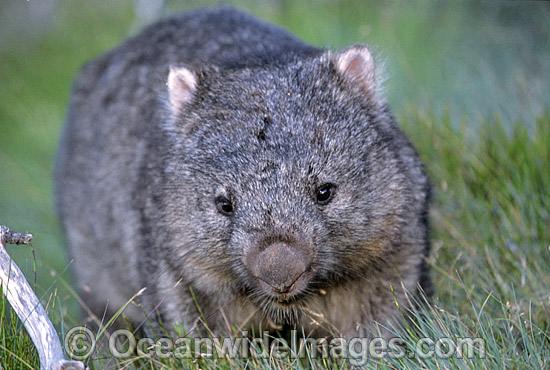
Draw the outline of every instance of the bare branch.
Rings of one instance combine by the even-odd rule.
[[[28,244],[32,238],[31,234],[16,233],[12,232],[5,226],[0,226],[0,284],[2,284],[2,290],[14,310],[23,323],[33,342],[38,352],[42,370],[83,370],[87,368],[82,362],[65,360],[61,344],[58,335],[40,302],[21,271],[11,258],[4,247],[7,243],[17,244]]]
[[[1,230],[1,241],[2,245],[11,244],[28,244],[32,238],[32,234],[20,233],[12,232],[5,226],[0,226]]]

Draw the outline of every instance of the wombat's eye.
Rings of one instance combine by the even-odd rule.
[[[318,204],[323,205],[328,204],[332,199],[334,194],[335,186],[332,184],[328,183],[319,187],[316,192],[316,199]]]
[[[233,204],[226,198],[222,196],[218,196],[216,199],[216,203],[217,209],[220,213],[226,216],[230,216],[233,215],[234,210],[233,208]]]

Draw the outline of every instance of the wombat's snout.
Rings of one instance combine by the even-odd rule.
[[[291,296],[298,294],[306,288],[310,279],[310,275],[312,262],[312,257],[306,248],[292,244],[278,242],[269,245],[264,249],[257,247],[250,251],[245,258],[245,263],[253,276],[257,279],[259,284],[264,291],[270,295],[278,297],[282,302]]]

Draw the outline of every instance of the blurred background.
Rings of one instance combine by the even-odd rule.
[[[550,2],[430,2],[386,1],[382,2],[321,0],[313,1],[280,0],[276,1],[225,1],[286,28],[307,42],[318,46],[338,49],[356,43],[367,43],[385,65],[385,91],[392,108],[398,117],[407,115],[411,109],[449,118],[453,124],[477,125],[481,120],[498,120],[508,127],[518,122],[531,128],[544,109],[550,108]],[[62,126],[71,83],[83,63],[99,55],[163,15],[189,8],[215,5],[215,1],[77,0],[0,0],[0,222],[15,231],[28,231],[34,234],[34,254],[26,247],[9,246],[8,250],[45,301],[55,292],[56,311],[76,316],[76,299],[67,288],[70,284],[69,265],[52,204],[52,163],[59,131]]]

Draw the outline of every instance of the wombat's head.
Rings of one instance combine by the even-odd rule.
[[[420,199],[414,197],[415,183],[410,177],[417,160],[413,155],[408,163],[400,153],[403,143],[397,144],[395,127],[377,91],[376,74],[371,56],[366,47],[358,45],[338,53],[328,52],[276,66],[229,70],[207,65],[200,70],[184,67],[172,67],[169,74],[168,87],[170,118],[165,126],[165,158],[162,201],[164,224],[172,234],[166,245],[171,266],[187,281],[212,295],[230,292],[240,294],[255,303],[279,322],[292,318],[314,296],[352,279],[365,278],[387,264],[396,248],[403,242],[399,231],[408,220],[405,215],[419,207]]]

